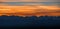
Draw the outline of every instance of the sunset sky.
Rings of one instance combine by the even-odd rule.
[[[38,4],[49,5],[58,5],[59,4],[60,6],[60,0],[0,0],[0,4],[5,4],[16,5],[27,4]],[[34,2],[41,2],[39,3],[33,3]],[[32,3],[28,3],[29,2],[30,2]],[[21,3],[20,4],[20,2],[21,2]],[[22,2],[23,2],[23,3],[22,4]]]
[[[0,0],[2,2],[60,2],[60,0]]]
[[[12,13],[19,12],[24,14],[28,14],[30,13],[33,14],[31,13],[43,12],[49,12],[56,11],[60,11],[60,1],[58,0],[0,0],[0,13],[9,13],[7,12]],[[23,5],[24,5],[24,6],[23,7]],[[38,11],[38,9],[39,9],[39,10]]]

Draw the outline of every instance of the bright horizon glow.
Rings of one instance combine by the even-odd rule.
[[[5,14],[6,13],[21,13],[19,14],[13,14],[16,15],[20,15],[18,16],[22,15],[20,16],[24,15],[22,16],[29,15],[27,16],[32,15],[36,15],[34,16],[38,15],[36,16],[44,15],[42,16],[47,15],[57,16],[55,15],[60,16],[60,0],[0,0],[0,10],[1,8],[0,13],[1,13]],[[2,11],[2,9],[3,9],[3,10]],[[6,9],[8,10],[5,10]],[[1,14],[1,15],[2,15],[3,14]],[[11,14],[8,14],[9,15]],[[6,14],[6,15],[7,15],[7,14]]]
[[[33,10],[33,9],[41,9],[42,8],[42,9],[48,9],[48,10],[60,10],[60,7],[57,6],[39,6],[37,5],[37,6],[0,6],[0,9],[17,9],[20,10],[21,8],[22,10],[27,10],[28,9],[29,10],[29,9],[32,9]],[[23,8],[23,9],[22,8]]]

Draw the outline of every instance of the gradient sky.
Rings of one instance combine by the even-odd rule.
[[[60,2],[60,0],[0,0],[2,2]]]
[[[0,0],[1,1],[0,6],[1,4],[12,5],[27,5],[25,4],[30,5],[34,4],[43,5],[48,5],[46,6],[51,5],[53,5],[60,6],[60,0]],[[33,3],[33,2],[37,2],[38,3]],[[30,2],[32,3],[27,3]]]
[[[21,12],[21,13],[26,14],[26,15],[31,13],[32,14],[33,13],[33,14],[36,13],[37,14],[38,13],[38,15],[40,14],[41,10],[42,12],[52,12],[52,11],[58,11],[59,12],[60,11],[60,1],[59,0],[0,0],[0,8],[1,10],[0,10],[1,13],[7,13],[10,12],[11,13],[11,12],[14,12],[15,13],[16,12],[17,13],[17,12]],[[19,6],[19,5],[33,5],[33,6]],[[57,15],[60,15],[60,13],[58,13]],[[1,5],[4,5],[4,6],[1,6]],[[52,14],[54,14],[53,12]],[[16,5],[14,6],[14,5]],[[6,5],[7,5],[7,6]],[[12,6],[11,6],[12,5]],[[37,6],[36,5],[37,5]],[[7,9],[7,10],[6,10]],[[38,12],[39,12],[39,13]]]

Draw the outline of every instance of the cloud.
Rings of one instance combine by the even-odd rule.
[[[0,8],[1,10],[0,10],[0,13],[20,13],[20,14],[12,14],[12,15],[16,15],[19,16],[20,15],[21,16],[22,15],[22,16],[25,16],[25,15],[37,15],[38,14],[40,16],[40,15],[46,15],[47,14],[47,15],[50,15],[50,13],[47,13],[45,14],[45,12],[54,12],[54,13],[52,13],[51,15],[60,15],[60,13],[57,13],[55,14],[55,12],[54,11],[57,11],[57,12],[60,11],[60,8],[58,6],[33,6],[31,7],[31,6],[0,6]],[[43,14],[41,12],[44,12]],[[3,14],[0,14],[3,15]],[[6,9],[8,9],[6,10]],[[3,10],[2,9],[3,9]],[[4,10],[5,9],[5,10]],[[9,14],[8,15],[9,15]]]
[[[53,11],[58,10],[60,10],[60,7],[56,6],[31,6],[33,7],[29,6],[0,6],[0,10],[1,8],[5,9],[11,9],[12,12],[15,12],[13,11],[18,12],[24,12],[22,13],[26,12],[24,13],[31,12],[36,12],[38,10],[42,11],[40,10],[46,11],[55,10]],[[8,13],[7,10],[6,12]],[[18,10],[17,11],[17,9],[18,9]],[[9,11],[10,11],[11,10],[9,10]]]

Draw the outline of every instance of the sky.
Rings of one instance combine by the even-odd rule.
[[[26,15],[32,14],[33,15],[34,14],[34,15],[38,13],[39,16],[40,12],[53,12],[56,11],[56,12],[60,12],[60,0],[0,0],[0,13],[18,13],[19,12],[19,13],[21,12],[22,13]],[[57,14],[55,15],[60,15],[60,13]],[[21,6],[21,5],[25,5],[25,6]],[[29,6],[27,6],[28,4]],[[51,13],[54,14],[54,13]],[[34,13],[36,13],[34,14]],[[19,15],[21,15],[19,14]],[[32,5],[33,5],[33,6]],[[32,13],[33,13],[33,14]],[[43,15],[43,14],[42,15]]]
[[[25,4],[30,5],[36,4],[41,5],[48,5],[46,6],[51,5],[58,5],[59,7],[60,3],[60,0],[0,0],[0,5],[3,5],[1,4],[6,5],[27,5]],[[30,3],[29,4],[29,2],[30,2]],[[34,2],[35,2],[35,3],[34,4]]]
[[[0,0],[2,2],[60,2],[60,0]]]

